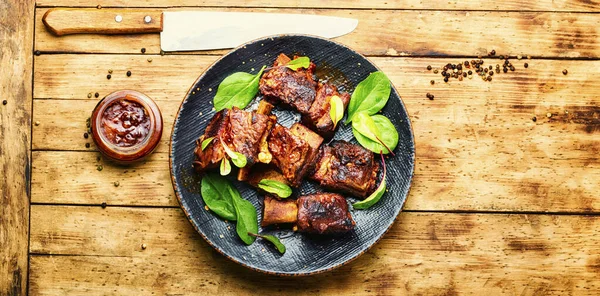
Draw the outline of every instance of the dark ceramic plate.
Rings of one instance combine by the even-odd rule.
[[[235,49],[220,59],[202,74],[187,94],[178,112],[171,139],[170,161],[171,173],[174,189],[181,206],[194,227],[211,246],[228,258],[254,270],[281,275],[304,275],[322,272],[341,266],[362,254],[380,239],[391,226],[402,208],[409,190],[414,168],[414,143],[411,125],[405,108],[396,90],[392,89],[391,96],[382,113],[390,119],[399,133],[399,143],[395,151],[396,156],[385,159],[388,169],[387,183],[388,191],[377,204],[367,210],[352,210],[352,215],[356,223],[356,229],[344,236],[311,236],[284,229],[260,229],[260,231],[278,236],[288,249],[282,256],[268,243],[258,240],[248,247],[239,239],[235,231],[235,223],[225,222],[207,210],[199,192],[199,177],[193,172],[192,165],[195,142],[203,133],[207,124],[214,114],[212,100],[220,82],[230,74],[240,71],[256,73],[263,65],[271,65],[279,53],[307,56],[316,64],[319,79],[328,79],[339,85],[341,89],[349,92],[370,73],[378,70],[369,60],[346,46],[327,40],[309,36],[291,36],[287,35],[256,40]],[[234,183],[244,198],[252,202],[258,210],[259,222],[261,218],[262,199],[251,186],[236,181]],[[275,109],[274,113],[278,116],[280,123],[288,127],[300,118],[293,112]],[[350,125],[342,125],[333,138],[346,140],[357,143],[353,137]],[[320,190],[315,184],[305,181],[296,193],[302,195]],[[349,202],[356,201],[349,197]]]

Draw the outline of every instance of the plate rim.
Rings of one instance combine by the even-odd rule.
[[[287,37],[306,37],[328,42],[345,48],[365,59],[376,69],[384,73],[380,68],[367,57],[344,44],[328,39],[313,35],[305,34],[277,34],[254,39],[244,43],[232,49],[209,65],[197,79],[192,84],[181,101],[174,120],[169,139],[169,169],[172,187],[177,199],[179,206],[184,213],[188,221],[205,242],[215,250],[226,258],[233,262],[251,270],[264,274],[287,277],[298,277],[309,276],[328,272],[346,265],[352,262],[368,251],[379,242],[389,231],[397,221],[406,204],[406,200],[411,190],[414,177],[416,156],[416,147],[413,127],[408,110],[402,98],[391,80],[390,85],[395,90],[400,102],[406,113],[412,142],[411,165],[410,177],[407,186],[406,196],[402,205],[393,219],[382,234],[376,238],[374,242],[342,263],[326,268],[317,268],[316,270],[305,272],[277,272],[259,268],[250,265],[227,254],[219,247],[211,241],[199,229],[193,221],[188,211],[182,204],[182,198],[178,191],[173,165],[173,138],[181,110],[185,102],[189,97],[197,83],[218,63],[225,58],[248,45],[254,43],[264,40]]]

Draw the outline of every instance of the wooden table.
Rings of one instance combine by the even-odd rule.
[[[514,295],[598,295],[600,291],[600,70],[599,3],[595,1],[556,0],[522,1],[359,0],[355,1],[167,0],[146,1],[142,0],[44,0],[39,2],[0,0],[0,13],[0,99],[9,101],[0,107],[0,189],[1,295],[107,295],[250,295],[321,295],[417,295],[499,294]],[[343,268],[314,277],[280,278],[249,271],[218,254],[201,239],[181,212],[171,186],[168,162],[169,136],[176,111],[192,82],[225,51],[160,55],[159,35],[54,37],[45,30],[40,18],[49,7],[95,7],[99,4],[105,7],[148,7],[147,11],[184,6],[188,9],[303,13],[352,17],[360,20],[357,31],[336,40],[365,54],[387,74],[400,93],[410,113],[416,141],[416,169],[411,192],[401,215],[389,233],[367,253]],[[86,119],[99,98],[119,88],[140,90],[157,100],[167,125],[159,149],[144,163],[131,167],[116,166],[102,159],[90,139],[85,139]],[[486,66],[503,62],[486,56],[493,48],[500,55],[510,55],[516,71],[496,74],[490,83],[477,78],[444,83],[441,76],[425,69],[484,56]],[[435,95],[434,101],[426,99],[426,92]]]

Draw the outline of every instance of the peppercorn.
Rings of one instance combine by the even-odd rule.
[[[456,74],[455,72],[452,76],[453,78],[457,78],[458,76],[457,72]]]
[[[488,76],[487,79],[487,81],[492,81],[492,77],[490,76]]]
[[[141,53],[145,53],[146,51],[146,49],[145,48],[141,48]]]
[[[90,143],[85,143],[85,147],[87,148],[90,148],[91,144],[90,146]]]
[[[528,68],[528,63],[524,63],[524,68]]]
[[[103,209],[107,207],[107,203],[106,202],[102,202],[101,205],[101,206]]]
[[[463,79],[463,76],[459,76],[458,79],[460,81],[464,80]]]
[[[568,73],[567,69],[565,69],[561,72],[565,75],[569,74]]]
[[[476,63],[475,60],[471,60],[470,64],[471,63],[473,65],[477,64]]]
[[[534,117],[532,117],[532,121],[535,122],[537,121],[537,119],[534,115]]]
[[[434,85],[435,83],[434,79],[433,81],[432,79],[430,82],[431,85]]]
[[[444,77],[444,82],[448,82],[449,78],[448,80],[448,77]]]
[[[98,171],[102,171],[103,170],[103,166],[102,165],[98,165],[97,168]]]
[[[499,58],[500,59],[504,59],[504,55],[500,55]]]
[[[94,94],[95,98],[98,98],[99,97],[99,93],[97,92]]]
[[[103,7],[101,5],[97,5],[97,9],[101,9]]]
[[[464,65],[465,67],[469,67],[469,62],[467,59],[465,62],[464,60]]]
[[[432,95],[430,93],[426,93],[426,97],[429,98],[431,98]]]
[[[478,69],[481,67],[479,66],[481,65],[477,64],[474,66]]]
[[[462,64],[459,63],[456,67],[458,70],[462,70]]]
[[[154,60],[150,58],[147,59],[148,62],[152,62]]]
[[[3,105],[7,105],[7,100],[3,100],[2,103]]]
[[[470,69],[468,72],[468,75],[472,75],[473,73]]]
[[[446,71],[442,71],[441,74],[442,76],[446,76],[447,72]]]
[[[448,70],[448,66],[444,66],[443,69],[443,71],[447,71]]]
[[[510,68],[511,71],[515,71],[515,67],[511,65]]]
[[[493,66],[491,64],[489,67],[489,70],[493,70]]]
[[[431,65],[428,65],[427,68],[427,70],[431,70],[432,69]]]
[[[439,71],[436,69],[433,71],[434,74],[438,74]]]
[[[144,251],[147,247],[147,246],[144,242],[141,246],[141,247]]]
[[[493,76],[494,72],[495,71],[489,71],[488,75],[489,74],[491,76]]]
[[[507,58],[504,63],[504,65],[508,65],[509,64],[509,60]]]
[[[506,73],[508,72],[508,68],[507,67],[503,67],[503,72]]]
[[[40,56],[41,54],[42,53],[38,50],[37,50],[33,53],[37,56]]]
[[[161,57],[162,56],[166,55],[165,54],[165,53],[162,49],[160,52]]]
[[[454,64],[452,64],[451,67],[454,71],[456,69],[456,65]]]
[[[40,124],[39,120],[38,122],[37,120],[35,123],[35,126],[39,126]]]
[[[112,68],[111,70],[110,68],[108,71],[109,74],[112,74],[113,72]]]
[[[83,135],[85,139],[89,138],[89,134],[88,133],[84,133]]]
[[[500,74],[498,73],[500,73],[500,69],[498,68],[495,69],[496,73]]]
[[[107,80],[108,78],[110,80],[112,76],[110,75],[112,74],[108,74],[107,76]]]
[[[90,98],[92,97],[92,93],[88,93],[87,97]]]
[[[127,71],[126,74],[129,78],[131,75],[131,71]]]
[[[494,51],[493,49],[490,53],[491,56],[494,56],[496,53],[495,49]]]
[[[119,181],[115,181],[114,184],[115,187],[118,187],[120,185]]]
[[[463,77],[467,77],[467,73],[465,72],[461,73],[463,74]],[[470,71],[469,70],[469,72],[470,72]]]
[[[484,70],[485,74],[486,73],[489,71],[486,67]]]

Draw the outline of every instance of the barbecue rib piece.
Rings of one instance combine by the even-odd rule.
[[[263,100],[261,100],[256,111],[255,110],[256,114],[266,115],[271,115],[269,119],[266,124],[265,132],[263,132],[258,144],[258,151],[257,158],[258,162],[263,163],[270,163],[273,156],[269,153],[267,139],[270,131],[278,119],[273,115],[270,114],[273,108],[273,105]],[[246,181],[250,176],[251,166],[247,166],[238,170],[238,181]]]
[[[291,224],[296,222],[298,218],[298,208],[296,200],[290,199],[284,199],[280,200],[267,195],[264,199],[263,217],[261,222],[261,226],[266,226],[276,224]]]
[[[347,93],[339,93],[336,86],[328,83],[319,83],[318,86],[315,99],[308,112],[302,115],[302,122],[310,127],[323,136],[328,138],[334,135],[335,128],[330,113],[330,99],[334,96],[338,96],[344,104],[344,111],[350,100],[350,95]]]
[[[347,232],[353,229],[355,225],[351,215],[348,210],[348,206],[345,198],[339,194],[329,193],[318,194],[299,197],[297,201],[298,207],[297,224],[299,232],[304,232],[320,234],[325,234],[342,233]]]
[[[272,129],[268,139],[269,150],[273,157],[273,163],[280,169],[284,176],[290,183],[291,186],[295,187],[299,186],[304,176],[313,168],[317,155],[318,148],[323,140],[320,136],[300,124],[296,123],[291,129],[286,128],[278,124]]]
[[[194,152],[197,160],[193,163],[197,171],[201,171],[218,166],[222,158],[226,156],[225,152],[222,146],[221,141],[231,149],[244,155],[247,159],[247,166],[248,168],[258,161],[258,156],[260,149],[260,142],[264,134],[268,134],[270,130],[269,126],[276,121],[276,117],[244,111],[235,107],[230,110],[223,110],[215,114],[204,133],[197,142],[197,146]],[[211,137],[215,137],[203,152],[201,146],[202,141]]]
[[[270,196],[265,196],[264,203],[262,227],[275,224],[290,224],[295,223],[300,232],[323,234],[345,233],[353,229],[355,224],[348,210],[348,206],[344,197],[338,194],[328,193],[323,193],[311,195],[303,196],[295,200],[287,199],[279,200]]]
[[[284,54],[280,54],[274,63],[273,68],[262,75],[259,85],[260,92],[267,98],[277,102],[280,102],[295,109],[301,113],[308,112],[315,98],[317,84],[313,78],[313,73],[315,68],[315,64],[311,63],[308,69],[300,68],[295,71],[283,66],[291,60]]]
[[[360,198],[365,198],[376,189],[377,174],[379,169],[379,164],[375,161],[373,153],[360,146],[349,143],[345,141],[335,141],[328,145],[322,146],[319,158],[315,166],[314,172],[310,178],[318,182],[323,187],[331,190],[344,192]]]

